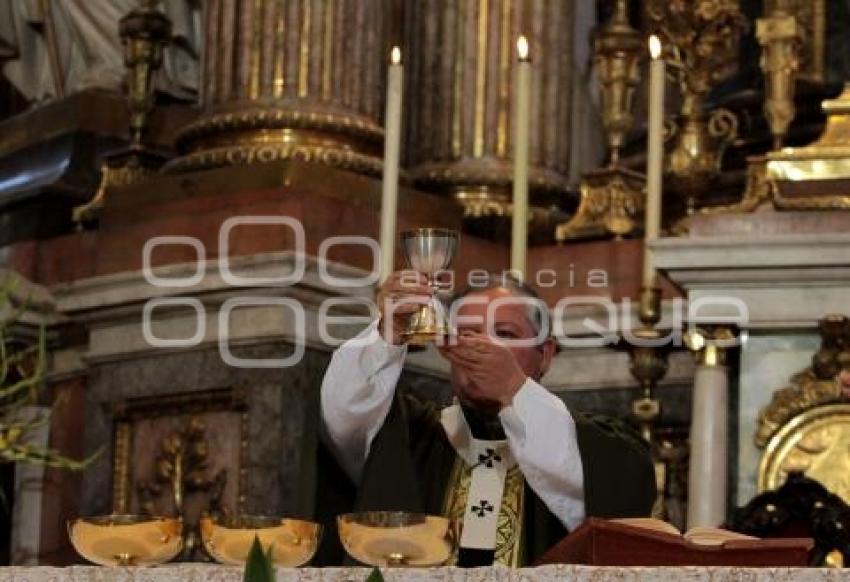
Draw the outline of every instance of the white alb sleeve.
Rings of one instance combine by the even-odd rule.
[[[533,380],[528,378],[514,397],[511,405],[502,409],[499,415],[512,452],[528,484],[569,531],[574,530],[585,518],[583,469],[577,439],[575,422],[563,401]]]
[[[344,470],[356,483],[359,479],[372,442],[383,424],[389,411],[397,382],[401,373],[406,352],[406,346],[396,346],[386,342],[379,332],[377,320],[357,336],[346,342],[335,351],[322,383],[320,397],[323,438]]]

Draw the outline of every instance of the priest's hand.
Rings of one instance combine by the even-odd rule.
[[[453,369],[453,382],[461,394],[475,404],[496,405],[501,408],[511,405],[514,396],[526,381],[528,377],[511,350],[496,338],[474,332],[463,332],[456,339],[456,345],[447,344],[439,348],[442,355],[451,362]]]
[[[432,291],[427,282],[427,278],[421,273],[414,271],[397,271],[392,273],[380,287],[377,294],[377,302],[380,315],[379,330],[386,341],[395,345],[400,345],[404,343],[401,335],[407,327],[410,317],[420,306],[428,303],[431,299]]]

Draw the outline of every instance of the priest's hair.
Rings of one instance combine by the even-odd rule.
[[[453,297],[452,302],[453,303],[473,293],[478,293],[493,289],[506,289],[514,297],[523,299],[527,317],[536,335],[540,335],[541,331],[545,329],[546,337],[550,337],[552,328],[551,321],[551,315],[545,303],[531,285],[523,282],[510,273],[511,272],[490,272],[480,277],[476,276],[474,285],[471,280],[469,285]]]

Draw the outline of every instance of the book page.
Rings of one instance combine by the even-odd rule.
[[[623,524],[642,529],[659,532],[681,537],[681,533],[676,527],[671,524],[655,518],[622,518],[609,520],[612,522]]]
[[[718,528],[710,527],[694,527],[687,531],[683,537],[687,540],[693,543],[703,545],[721,545],[726,542],[732,540],[755,540],[760,538],[758,538],[735,532]]]

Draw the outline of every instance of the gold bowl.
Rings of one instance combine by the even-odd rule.
[[[347,553],[353,558],[361,563],[373,566],[399,566],[432,567],[446,564],[452,556],[456,547],[458,538],[450,520],[446,518],[416,513],[380,511],[344,514],[337,517],[337,523],[341,541]]]
[[[272,549],[272,558],[275,565],[282,567],[298,567],[310,561],[317,550],[321,534],[321,526],[316,523],[294,519],[244,515],[221,519],[210,517],[203,517],[200,522],[201,537],[206,550],[217,562],[228,565],[244,565],[255,537],[259,538],[264,550]]]
[[[69,537],[78,554],[89,561],[102,566],[151,566],[165,563],[175,558],[183,549],[182,522],[177,518],[134,515],[108,515],[95,517],[81,518],[68,522]]]

